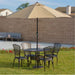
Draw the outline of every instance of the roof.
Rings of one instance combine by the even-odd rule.
[[[0,13],[1,12],[5,10],[7,9],[0,9]]]
[[[61,12],[60,12],[48,7],[37,2],[37,3],[34,4],[29,6],[30,7],[27,7],[23,9],[12,14],[6,17],[9,18],[38,18],[36,17],[41,18],[50,18],[63,17],[71,17],[69,16],[68,15]]]
[[[59,11],[60,11],[64,13],[66,13],[66,7],[59,7],[55,9]],[[75,13],[75,7],[71,7],[71,13]]]
[[[10,12],[14,12],[8,9],[0,9],[0,13],[1,12],[5,10],[9,10]]]

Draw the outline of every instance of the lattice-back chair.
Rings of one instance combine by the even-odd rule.
[[[54,43],[54,49],[53,47],[54,53],[57,53],[57,55],[61,47],[61,44],[59,43]]]
[[[27,57],[27,61],[29,62],[29,56],[30,58],[30,64],[32,59],[33,60],[34,60],[35,54],[30,54],[32,53],[26,52],[24,51],[25,56]],[[31,47],[31,43],[27,42],[25,42],[21,44],[23,50],[28,49],[32,48]]]
[[[21,44],[22,48],[22,50],[29,49],[31,48],[31,43],[26,42]],[[24,52],[24,55],[27,56],[29,56],[29,53],[26,52],[26,54],[24,50]]]
[[[46,47],[42,50],[44,50],[44,56],[39,58],[39,59],[44,61],[44,70],[45,72],[46,61],[48,61],[48,69],[50,66],[50,61],[52,61],[52,65],[54,70],[54,65],[53,61],[52,56],[48,57],[46,56],[50,54],[50,53],[51,48],[50,47]]]
[[[53,51],[53,55],[52,53],[53,57],[56,57],[57,59],[57,64],[58,62],[58,53],[61,47],[61,44],[59,43],[54,43]]]
[[[28,59],[26,57],[22,56],[21,55],[21,50],[19,45],[15,44],[13,44],[14,52],[15,58],[14,56],[13,65],[14,67],[15,59],[18,59],[18,68],[20,65],[20,59],[21,61],[21,67],[22,65],[22,60],[24,59]]]
[[[13,44],[14,49],[14,53],[15,57],[20,57],[20,46],[15,44]]]
[[[57,59],[57,64],[58,62],[58,53],[61,47],[61,44],[59,43],[54,43],[54,45],[53,47],[54,48],[48,47],[51,48],[50,52],[51,53],[46,55],[46,56],[51,57],[52,55],[52,60],[55,56]]]
[[[27,49],[31,48],[31,43],[27,42],[25,42],[21,44],[22,48],[23,49]]]

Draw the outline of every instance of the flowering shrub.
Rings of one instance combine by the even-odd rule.
[[[59,50],[64,51],[68,51],[75,50],[75,47],[66,48],[68,47],[63,47]]]
[[[75,47],[70,47],[70,49],[75,49]]]
[[[5,50],[4,49],[0,50],[0,52],[1,54],[6,53],[13,53],[13,50]]]
[[[9,50],[9,53],[13,53],[13,51],[11,50]]]
[[[64,51],[68,51],[70,49],[66,47],[63,47],[59,50]]]

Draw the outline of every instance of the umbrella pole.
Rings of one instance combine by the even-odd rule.
[[[37,56],[36,54],[37,58],[37,66],[35,67],[40,68],[44,67],[42,66],[40,66],[39,56],[38,47],[38,18],[35,20],[37,20],[36,25],[37,23],[36,32],[36,37],[37,35],[36,40],[36,44]]]
[[[38,18],[36,18],[36,25],[37,23],[36,28],[36,51],[37,49],[36,53],[36,57],[37,63],[36,61],[36,66],[32,67],[35,68],[42,68],[44,66],[40,66],[39,56],[38,47]]]
[[[37,24],[36,31],[36,45],[37,55],[37,59],[38,57],[38,18],[35,20],[37,21],[36,24]],[[37,60],[37,68],[38,66],[38,59]]]
[[[37,47],[36,45],[37,51],[38,54],[38,17],[37,19],[37,28],[36,37],[37,35],[36,43]]]

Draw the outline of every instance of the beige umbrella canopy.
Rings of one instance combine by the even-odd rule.
[[[37,2],[37,3],[34,4],[29,6],[30,7],[27,7],[22,10],[16,12],[6,17],[9,18],[38,18],[36,17],[41,18],[51,18],[64,17],[71,17],[69,16],[68,15],[53,9],[41,4]]]

